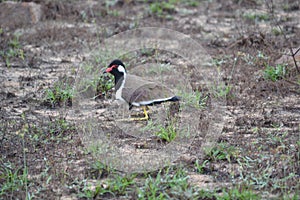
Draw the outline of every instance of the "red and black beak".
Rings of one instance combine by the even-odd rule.
[[[105,72],[103,72],[103,74],[108,73],[109,73],[115,68],[117,68],[117,65],[114,65],[110,67],[105,70]]]
[[[102,73],[109,73],[114,69],[112,68],[116,68],[116,65],[114,65],[110,67],[105,70],[106,71]]]
[[[105,71],[106,73],[110,73],[112,70],[114,66],[111,67],[106,69]]]
[[[111,68],[107,68],[103,73],[104,74],[109,73],[113,70]]]

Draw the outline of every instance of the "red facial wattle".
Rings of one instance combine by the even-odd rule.
[[[106,69],[105,72],[109,73],[110,72],[114,69],[112,68],[116,68],[117,66],[118,65],[115,65],[111,66],[111,67]]]

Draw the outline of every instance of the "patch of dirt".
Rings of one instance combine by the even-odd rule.
[[[150,163],[147,171],[151,170],[151,157],[145,159],[149,152],[164,149],[173,150],[161,155],[161,159],[171,163],[182,162],[189,168],[190,183],[205,189],[219,191],[223,188],[235,187],[241,183],[263,195],[277,196],[292,195],[300,190],[299,180],[300,174],[300,142],[299,138],[300,120],[300,75],[291,56],[286,55],[290,48],[297,50],[300,46],[300,9],[298,1],[275,1],[262,3],[258,1],[204,1],[194,6],[179,3],[173,11],[164,11],[164,17],[160,17],[148,8],[153,1],[120,1],[111,4],[95,1],[32,1],[42,7],[41,18],[34,23],[24,24],[18,23],[10,28],[0,26],[0,153],[0,174],[14,173],[17,177],[13,188],[19,188],[2,193],[1,198],[25,199],[26,191],[38,199],[75,199],[80,197],[86,182],[106,177],[91,166],[98,158],[86,144],[102,137],[99,132],[103,133],[110,143],[106,143],[118,148],[129,164],[133,161]],[[66,93],[68,86],[76,85],[76,78],[84,74],[87,80],[92,81],[94,76],[101,73],[111,60],[119,56],[127,63],[129,71],[153,80],[159,79],[173,88],[179,85],[185,85],[189,92],[201,92],[211,98],[206,98],[207,108],[200,110],[189,107],[179,114],[181,129],[186,124],[196,124],[192,129],[204,133],[212,126],[211,121],[219,116],[211,116],[213,100],[205,80],[212,78],[209,69],[205,70],[180,56],[162,49],[141,49],[124,55],[106,55],[104,41],[116,34],[142,27],[163,27],[188,35],[208,52],[220,73],[221,79],[229,90],[226,94],[226,107],[222,113],[222,134],[217,138],[216,146],[227,144],[217,155],[206,154],[199,148],[205,141],[207,135],[195,134],[180,147],[164,141],[154,134],[162,123],[167,128],[166,120],[168,105],[154,107],[151,114],[155,129],[151,129],[148,122],[132,123],[118,123],[117,118],[125,118],[133,113],[113,102],[114,92],[102,86],[102,91],[87,88],[79,102],[85,105],[77,109],[75,99],[70,92],[52,102],[49,94],[58,87]],[[266,67],[282,62],[286,63],[284,76],[273,81],[266,79]],[[203,174],[195,174],[194,158],[210,161],[203,169]],[[93,130],[100,130],[90,135],[84,135],[88,120],[96,125]],[[8,180],[0,175],[0,186],[7,186]],[[105,162],[117,162],[113,155]],[[22,184],[24,172],[27,178],[27,184]],[[217,156],[223,152],[227,153],[224,159]],[[155,68],[158,64],[165,64],[163,69]],[[154,172],[160,164],[152,163]],[[154,62],[154,69],[145,68]],[[295,61],[300,66],[298,53]],[[180,160],[180,156],[186,156],[185,161]],[[113,163],[122,166],[128,163]],[[176,156],[169,153],[176,150]],[[132,199],[137,198],[133,192]],[[57,83],[64,83],[63,87]],[[225,92],[221,89],[217,93]]]

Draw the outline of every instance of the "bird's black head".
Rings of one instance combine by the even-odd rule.
[[[115,79],[115,83],[117,83],[126,73],[125,65],[120,60],[116,59],[117,60],[114,60],[110,63],[108,67],[105,71],[105,73],[112,73],[110,74],[114,75]]]

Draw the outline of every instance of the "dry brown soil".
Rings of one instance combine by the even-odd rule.
[[[97,160],[87,149],[80,129],[76,128],[76,124],[80,118],[73,120],[69,113],[75,105],[72,98],[63,103],[59,101],[52,103],[45,99],[49,89],[53,89],[58,81],[72,85],[80,68],[89,65],[95,66],[100,74],[102,69],[116,55],[99,55],[104,40],[116,34],[142,27],[155,27],[166,28],[186,34],[199,43],[212,58],[219,70],[223,81],[230,89],[226,96],[226,109],[223,114],[223,129],[216,142],[221,153],[214,155],[199,155],[199,142],[196,138],[191,142],[188,153],[180,157],[188,172],[191,184],[219,192],[224,188],[236,187],[252,189],[265,198],[280,198],[300,192],[300,165],[299,161],[300,141],[300,76],[291,56],[281,57],[289,52],[289,48],[297,49],[300,45],[300,6],[298,1],[222,1],[218,0],[202,1],[195,6],[178,2],[173,9],[165,9],[161,16],[150,10],[150,6],[155,1],[64,1],[34,1],[42,7],[42,18],[34,24],[19,24],[10,28],[1,27],[0,40],[1,59],[0,64],[0,153],[0,186],[4,187],[9,181],[6,175],[10,172],[22,174],[27,170],[27,185],[14,182],[18,189],[1,193],[0,199],[25,199],[26,191],[37,199],[77,199],[82,191],[85,183],[107,178],[107,174],[95,170],[94,164]],[[180,74],[189,74],[190,90],[203,92],[202,78],[208,74],[194,74],[193,64],[169,52],[154,49],[153,51],[140,50],[123,57],[125,63],[131,66],[152,63],[168,64],[171,69],[181,69]],[[144,149],[140,154],[146,149],[158,149],[168,144],[156,138],[151,138],[151,142],[147,143],[127,129],[121,133],[119,128],[113,126],[114,117],[99,117],[111,107],[113,95],[111,90],[104,96],[100,88],[98,99],[93,100],[91,113],[105,125],[100,127],[117,137],[121,147],[134,146],[138,149]],[[287,64],[284,76],[272,81],[265,77],[266,65],[275,66],[278,61]],[[209,160],[201,175],[195,171],[194,163],[196,159]],[[133,199],[137,198],[136,191],[126,194]],[[118,196],[106,195],[97,198],[118,198]],[[203,120],[200,125],[205,127],[208,121]],[[191,115],[191,122],[199,119]],[[14,56],[8,55],[10,50],[15,52]],[[173,73],[167,72],[166,77],[170,77]],[[224,152],[225,157],[217,157]],[[139,126],[146,125],[140,122]]]

